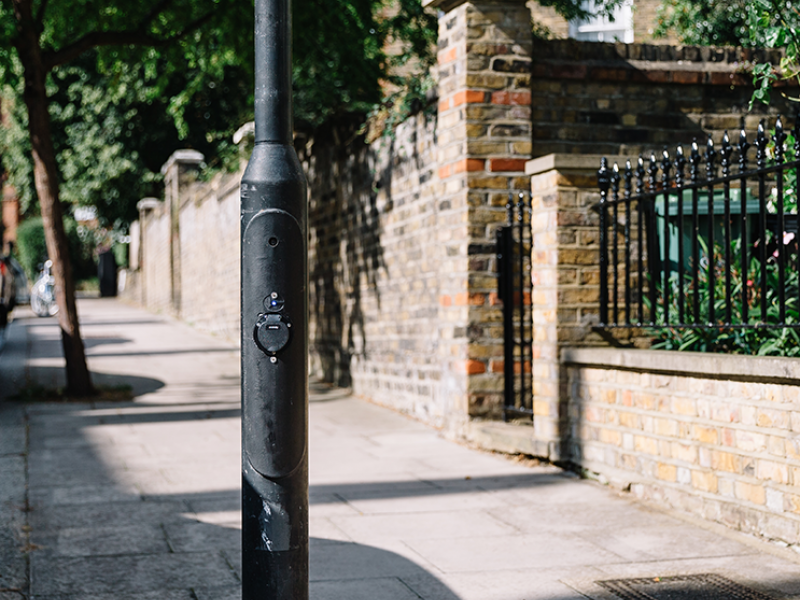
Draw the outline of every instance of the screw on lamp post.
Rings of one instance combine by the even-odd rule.
[[[242,568],[244,600],[308,600],[308,464],[307,460],[308,354],[308,273],[306,181],[292,143],[291,27],[290,0],[255,0],[255,147],[241,184],[241,271],[242,441]]]

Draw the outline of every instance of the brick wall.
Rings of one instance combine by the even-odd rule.
[[[20,221],[20,202],[14,188],[6,183],[1,183],[1,190],[2,210],[0,214],[0,251],[6,252],[8,242],[16,243],[16,231]]]
[[[129,246],[139,254],[129,260],[132,270],[127,276],[123,297],[141,304],[151,310],[176,316],[206,331],[234,340],[239,339],[239,297],[240,281],[239,258],[239,184],[241,173],[219,174],[209,182],[196,182],[196,169],[203,157],[190,151],[182,151],[173,155],[165,166],[166,201],[149,198],[139,202],[140,219],[130,230],[138,235],[138,240]]]
[[[451,355],[455,330],[466,331],[466,321],[441,314],[455,303],[463,310],[467,301],[449,290],[451,279],[459,274],[450,243],[460,244],[449,236],[451,207],[438,196],[436,118],[421,114],[406,121],[393,134],[370,143],[346,127],[319,131],[299,152],[309,179],[310,282],[312,373],[331,383],[353,387],[357,393],[442,426],[457,409],[450,403],[453,384],[450,373],[459,357]],[[439,301],[443,294],[455,299],[445,305]]]
[[[503,353],[502,347],[501,308],[496,296],[495,233],[497,226],[505,222],[505,206],[510,195],[526,190],[529,184],[523,168],[531,153],[530,72],[532,40],[527,6],[520,0],[482,0],[461,3],[440,18],[438,63],[439,107],[437,128],[439,195],[447,209],[447,252],[451,266],[443,271],[448,281],[448,292],[442,294],[442,318],[458,324],[452,331],[452,358],[459,360],[467,391],[465,411],[472,417],[498,418],[501,414]]]
[[[747,61],[779,60],[779,53],[748,49],[580,42],[573,40],[552,40],[535,42],[532,85],[533,155],[538,157],[552,153],[634,155],[667,145],[690,144],[693,138],[704,139],[709,133],[718,144],[725,130],[738,130],[742,119],[749,134],[754,133],[760,119],[766,117],[773,124],[776,114],[793,114],[791,103],[776,93],[770,109],[758,104],[750,114],[748,108],[751,93],[750,76],[743,70]]]
[[[170,236],[169,217],[162,203],[144,212],[140,219],[142,236],[142,269],[143,276],[141,280],[142,285],[139,295],[144,305],[150,309],[159,312],[171,312],[172,307],[170,282],[172,278],[170,260]],[[132,288],[129,293],[137,293]]]
[[[240,284],[239,187],[240,176],[236,174],[224,174],[205,186],[194,186],[181,200],[179,232],[180,244],[181,318],[202,329],[230,339],[238,339],[240,330],[239,295]]]
[[[796,360],[792,359],[613,349],[564,350],[563,358],[567,373],[564,392],[567,405],[563,433],[568,458],[585,469],[644,498],[659,502],[750,533],[791,544],[800,544],[800,369]]]

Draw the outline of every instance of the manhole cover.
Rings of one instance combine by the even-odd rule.
[[[595,582],[623,600],[776,600],[770,596],[749,588],[716,574],[697,574],[677,576],[611,580]]]

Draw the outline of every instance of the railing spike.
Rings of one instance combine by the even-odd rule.
[[[740,131],[739,141],[738,145],[739,149],[739,167],[741,173],[747,170],[747,152],[750,146],[749,142],[747,140],[746,132],[744,128],[744,122],[742,122],[742,127]]]
[[[607,193],[610,186],[610,182],[608,166],[608,161],[606,157],[602,157],[600,169],[597,171],[598,185],[600,189],[603,196]],[[510,203],[506,206],[510,208]]]
[[[656,160],[655,153],[651,152],[651,154],[647,171],[648,175],[648,187],[650,192],[655,191],[656,187],[656,180],[658,169]]]
[[[725,131],[722,142],[720,153],[722,160],[723,177],[730,174],[730,158],[732,154],[733,150],[727,131]]]
[[[759,123],[756,138],[756,146],[757,150],[756,155],[757,165],[759,169],[765,168],[766,164],[766,149],[768,141],[768,138],[765,131],[765,123],[763,119]]]
[[[706,164],[706,175],[708,179],[714,179],[716,172],[715,162],[717,154],[712,137],[709,135],[707,140],[705,156]]]
[[[676,152],[675,166],[676,168],[676,183],[679,187],[683,185],[684,177],[684,173],[687,160],[684,154],[683,146],[678,146]]]
[[[626,159],[625,173],[624,175],[625,183],[625,187],[626,197],[630,197],[633,185],[632,183],[633,177],[633,173],[632,164],[630,159]]]
[[[784,160],[786,135],[780,115],[779,114],[776,121],[775,134],[773,139],[775,143],[775,158],[777,163],[782,163]]]
[[[644,189],[644,181],[646,173],[644,165],[644,160],[642,155],[640,154],[637,161],[636,174],[637,182],[637,186],[636,191],[637,195],[642,193]]]

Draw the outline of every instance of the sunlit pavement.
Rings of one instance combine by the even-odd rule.
[[[0,401],[0,600],[31,598],[54,600],[226,600],[240,597],[239,517],[239,357],[235,346],[173,321],[114,301],[95,299],[78,303],[91,369],[98,385],[131,385],[136,401],[113,404],[26,404]],[[532,467],[446,441],[434,430],[398,414],[351,397],[346,392],[313,385],[310,410],[311,597],[317,600],[564,600],[616,598],[595,582],[621,578],[716,573],[779,598],[800,598],[800,566],[787,551],[645,507],[596,484],[580,480],[551,466]],[[63,385],[63,363],[56,319],[38,319],[21,310],[9,328],[6,347],[0,356],[0,397],[34,381],[47,386]]]

